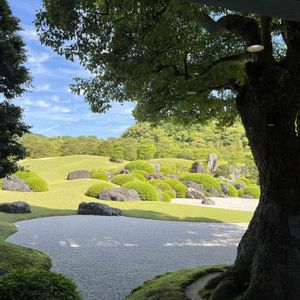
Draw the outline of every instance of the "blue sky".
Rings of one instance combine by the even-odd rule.
[[[91,112],[88,105],[82,97],[72,94],[69,89],[73,77],[88,76],[86,72],[79,64],[70,62],[52,52],[50,48],[41,45],[36,34],[33,23],[35,13],[40,7],[40,0],[8,0],[14,15],[20,19],[23,30],[22,34],[27,46],[29,59],[27,65],[30,70],[33,77],[33,87],[29,93],[24,94],[21,98],[14,100],[14,103],[20,105],[24,110],[24,119],[26,123],[32,126],[31,132],[38,133],[48,136],[61,135],[81,136],[79,135],[95,135],[101,138],[114,137],[120,136],[121,133],[135,122],[131,114],[133,108],[133,104],[127,103],[122,106],[115,103],[110,111],[105,114],[96,114]]]

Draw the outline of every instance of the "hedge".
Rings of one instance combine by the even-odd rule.
[[[130,173],[131,174],[121,174],[115,175],[112,179],[112,183],[116,184],[121,186],[122,185],[129,182],[136,180],[146,181],[145,180],[145,179],[142,175],[138,174],[134,174]]]
[[[7,300],[18,299],[27,300],[40,299],[51,300],[49,299],[58,300],[81,300],[83,299],[77,290],[75,285],[72,280],[65,277],[64,275],[39,269],[19,269],[19,270],[11,272],[6,275],[0,277],[0,290],[1,300]]]
[[[148,174],[146,171],[142,170],[132,170],[132,172],[136,174],[140,174],[144,176],[145,178]]]
[[[157,179],[153,179],[149,181],[149,183],[158,188],[162,191],[172,191],[172,187],[166,182],[163,180]]]
[[[195,182],[199,184],[202,184],[206,190],[209,190],[211,188],[215,188],[218,192],[222,192],[221,189],[218,179],[208,174],[200,173],[196,173],[194,174],[186,174],[180,177],[180,179],[186,181],[190,181]]]
[[[176,197],[176,193],[172,190],[170,191],[165,191],[163,192],[169,195],[171,199],[175,199]]]
[[[159,196],[159,192],[156,190],[157,189],[147,182],[140,181],[136,180],[137,181],[132,181],[122,185],[123,188],[127,188],[136,190],[138,193],[142,201],[158,201],[160,200]]]
[[[117,185],[109,182],[103,181],[100,183],[95,184],[91,186],[90,186],[85,194],[85,195],[89,197],[98,198],[99,195],[103,190],[108,189],[120,187]]]
[[[238,197],[238,192],[236,188],[232,184],[228,183],[226,183],[228,190],[230,198],[231,197]]]
[[[92,170],[91,174],[91,178],[103,180],[108,181],[109,179],[109,178],[105,171],[104,171],[100,169],[95,169],[97,170]]]
[[[156,172],[156,170],[151,163],[145,161],[139,160],[131,162],[124,167],[124,168],[129,170],[131,171],[138,170],[142,170],[148,173],[149,174],[155,174]]]
[[[171,197],[165,192],[161,192],[160,194],[162,198],[161,201],[166,202],[171,202]]]
[[[39,177],[32,177],[25,180],[25,182],[29,185],[30,189],[34,192],[44,192],[49,190],[48,187],[48,185],[46,181]]]
[[[254,185],[249,185],[245,187],[244,192],[245,195],[250,195],[255,198],[258,199],[260,196],[260,191],[259,187],[253,184]]]
[[[179,198],[184,198],[186,196],[187,188],[183,183],[178,180],[172,179],[165,179],[164,181],[171,186],[174,191],[175,189],[176,195]]]

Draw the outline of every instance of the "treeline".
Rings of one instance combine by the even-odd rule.
[[[187,128],[169,123],[162,123],[152,127],[149,123],[140,123],[131,127],[119,138],[110,138],[103,140],[93,136],[69,137],[71,136],[47,137],[39,135],[27,135],[23,137],[22,142],[26,149],[29,157],[34,158],[73,155],[91,155],[108,156],[114,161],[161,158],[178,158],[205,161],[210,153],[218,153],[219,159],[235,164],[244,164],[253,161],[244,130],[241,124],[237,123],[230,127],[226,128],[220,128],[213,122],[206,125],[194,125]]]

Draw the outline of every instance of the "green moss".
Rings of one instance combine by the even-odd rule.
[[[109,178],[105,171],[104,171],[100,169],[95,169],[97,170],[92,170],[91,174],[91,178],[96,179],[98,179],[108,181],[109,179]]]
[[[34,192],[45,192],[49,190],[48,187],[48,185],[46,181],[38,177],[31,177],[25,180],[25,182],[29,185],[30,189]]]
[[[129,182],[137,180],[145,181],[145,177],[144,179],[143,176],[139,174],[134,174],[130,173],[132,174],[121,174],[115,175],[112,179],[112,183],[116,184],[121,186],[122,185]]]
[[[0,277],[0,294],[2,300],[20,299],[24,300],[41,299],[70,300],[80,300],[82,298],[77,290],[75,285],[72,280],[65,277],[64,275],[39,269],[25,269],[25,268],[10,273],[4,276]]]
[[[196,174],[186,174],[180,177],[182,178],[179,179],[186,181],[190,181],[195,182],[199,184],[202,184],[206,190],[211,189],[209,188],[214,188],[219,192],[221,192],[221,188],[219,182],[219,180],[212,176],[208,174],[199,173]]]
[[[155,168],[148,162],[140,160],[135,161],[131,162],[125,166],[125,169],[127,169],[131,171],[138,170],[142,170],[148,173],[149,174],[155,174],[156,172]]]
[[[179,198],[184,198],[186,196],[187,188],[183,183],[178,180],[172,179],[165,179],[165,182],[171,186],[174,191],[175,189],[176,195]]]
[[[119,187],[118,185],[109,182],[103,181],[100,183],[95,184],[91,186],[90,186],[85,194],[86,196],[90,197],[97,198],[102,191],[106,189],[109,189]]]
[[[227,267],[222,265],[218,266],[199,267],[191,269],[184,269],[176,272],[168,273],[155,277],[155,278],[145,282],[142,286],[136,288],[132,291],[130,295],[125,298],[125,300],[188,300],[188,299],[185,293],[185,289],[188,285],[202,277],[212,273],[223,272]]]
[[[258,186],[254,185],[250,185],[246,186],[244,190],[244,194],[249,195],[257,199],[260,197],[260,190]]]
[[[159,201],[159,194],[157,190],[150,184],[148,182],[144,182],[136,180],[137,181],[132,181],[122,185],[122,187],[136,190],[138,193],[142,201]]]

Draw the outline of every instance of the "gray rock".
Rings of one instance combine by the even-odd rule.
[[[148,180],[155,179],[164,179],[164,176],[159,174],[151,174],[147,175],[147,177]]]
[[[186,198],[193,199],[203,199],[207,198],[205,196],[202,192],[191,187],[190,186],[187,190],[186,194]]]
[[[254,199],[254,197],[248,194],[245,194],[240,197],[241,198],[250,199]]]
[[[120,170],[119,174],[129,174],[130,172],[131,171],[127,169],[123,169],[121,170]]]
[[[228,196],[229,194],[229,192],[227,184],[225,182],[221,182],[220,185],[221,189],[225,196]]]
[[[158,164],[153,164],[153,166],[158,174],[159,173],[161,172],[161,166]]]
[[[233,185],[235,186],[237,190],[241,190],[245,188],[246,186],[246,184],[238,183]]]
[[[67,179],[68,180],[73,180],[80,179],[91,178],[91,173],[89,171],[85,170],[79,170],[77,171],[73,171],[68,174]]]
[[[202,163],[195,161],[197,162],[194,162],[190,170],[191,173],[205,173],[205,169]]]
[[[179,180],[179,175],[175,174],[166,174],[165,176],[169,178],[170,179],[172,179]]]
[[[231,176],[230,174],[231,179],[235,181],[236,180],[240,178],[240,173],[239,169],[233,166],[231,166]]]
[[[207,190],[209,191],[207,192],[213,196],[218,197],[223,197],[223,195],[218,192],[219,191],[214,188],[210,188]]]
[[[249,174],[249,170],[247,166],[242,166],[241,168],[240,166],[240,171],[242,174],[247,175]]]
[[[31,213],[30,205],[27,203],[22,201],[18,201],[16,202],[8,203],[4,203],[0,204],[0,211],[5,213],[16,214],[20,214]]]
[[[2,185],[2,189],[5,190],[9,191],[28,192],[32,192],[32,191],[29,186],[25,181],[20,179],[16,176],[14,175],[10,175],[12,176],[5,177],[3,180]]]
[[[215,203],[212,199],[208,198],[204,198],[201,203],[201,204],[206,205],[215,205]]]
[[[121,210],[116,208],[112,208],[107,205],[93,202],[88,203],[84,202],[82,203],[80,203],[78,209],[78,214],[81,215],[92,215],[111,216],[121,216]]]
[[[112,172],[107,172],[106,174],[108,177],[109,181],[111,181],[114,175]]]
[[[137,201],[141,200],[137,191],[133,189],[121,188],[111,188],[113,189],[109,189],[103,190],[99,196],[99,199],[103,200],[120,201]]]
[[[208,164],[208,169],[210,173],[214,173],[217,169],[218,160],[218,156],[215,154],[213,153],[209,155]]]
[[[189,181],[182,181],[183,184],[189,188],[189,187],[197,190],[203,193],[205,192],[204,186],[201,184],[195,183],[197,182]]]

